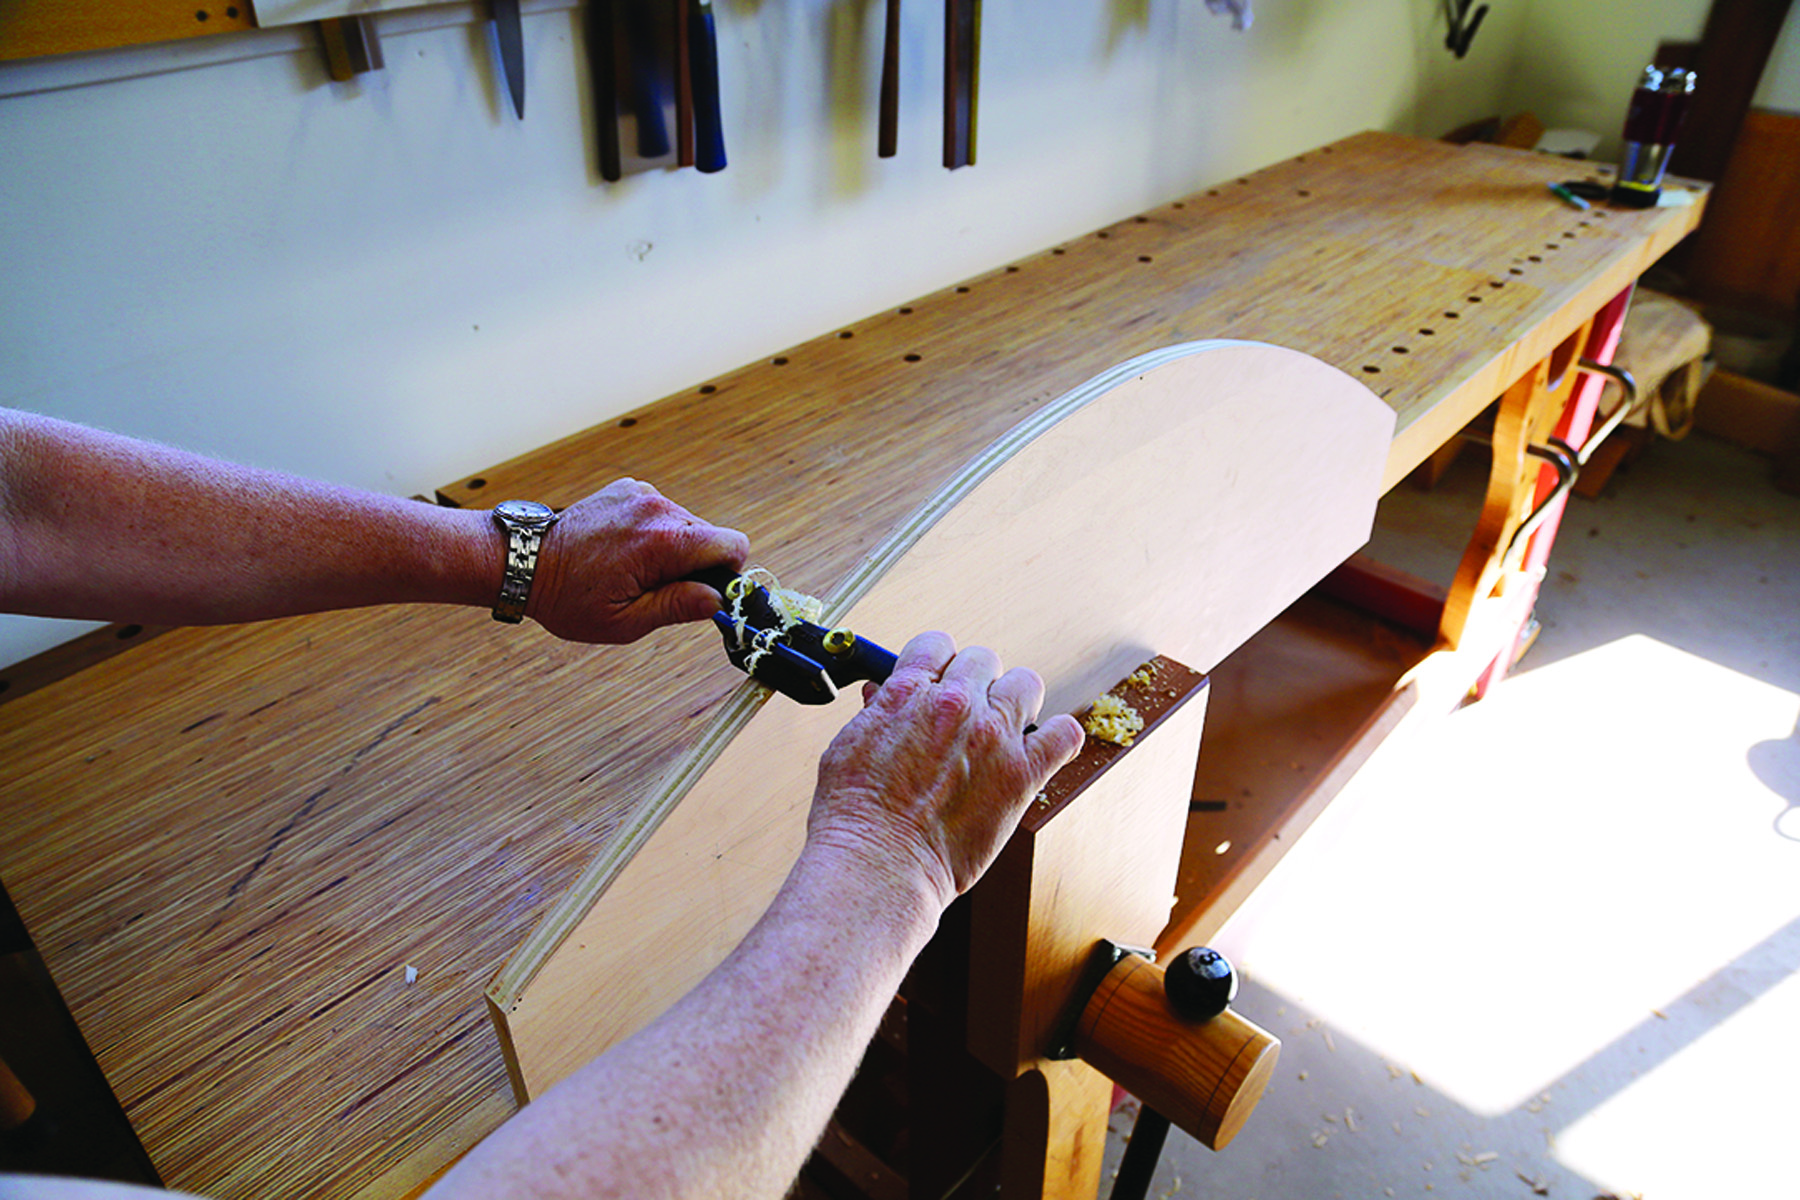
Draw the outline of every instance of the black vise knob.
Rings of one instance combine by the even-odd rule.
[[[1210,1020],[1223,1012],[1236,995],[1238,979],[1230,962],[1221,954],[1207,947],[1192,947],[1175,957],[1167,966],[1164,978],[1165,995],[1174,1011],[1185,1020],[1198,1023]]]

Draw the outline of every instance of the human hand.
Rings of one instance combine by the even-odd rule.
[[[714,588],[683,578],[702,568],[724,565],[740,570],[748,555],[748,539],[739,531],[713,526],[666,498],[650,485],[627,477],[566,508],[545,537],[526,614],[557,636],[578,642],[619,644],[634,641],[660,626],[709,618],[724,603]]]
[[[996,857],[1028,805],[1054,773],[1081,749],[1083,730],[1071,716],[1058,715],[1027,735],[1044,699],[1044,681],[1030,669],[1015,668],[1004,673],[994,652],[975,646],[957,653],[953,640],[943,633],[924,633],[912,639],[900,653],[890,679],[865,691],[866,707],[835,738],[823,756],[808,825],[808,844],[834,848],[879,868],[883,876],[916,871],[943,907],[973,884]]]

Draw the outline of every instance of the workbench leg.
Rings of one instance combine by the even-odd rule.
[[[1014,1078],[1006,1096],[1001,1195],[1004,1200],[1094,1200],[1099,1190],[1113,1088],[1113,1081],[1079,1060],[1045,1061]]]
[[[1524,583],[1531,595],[1503,648],[1475,686],[1474,694],[1478,699],[1506,676],[1521,650],[1567,499],[1562,499],[1533,533],[1522,564]],[[1577,375],[1553,435],[1575,448],[1584,445],[1595,423],[1604,383],[1602,376],[1584,373]],[[1621,339],[1632,290],[1628,287],[1604,307],[1589,324],[1581,357],[1600,364],[1611,364]],[[1541,503],[1553,493],[1558,483],[1553,468],[1541,465],[1538,471],[1533,503]]]

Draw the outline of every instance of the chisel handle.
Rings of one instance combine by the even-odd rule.
[[[692,0],[689,26],[696,168],[704,174],[724,170],[727,164],[722,125],[716,26],[710,0]]]
[[[653,14],[650,10],[650,0],[623,0],[630,64],[629,94],[637,124],[637,153],[640,158],[653,159],[668,155],[672,148],[664,107],[667,88],[658,51]]]
[[[600,172],[603,181],[616,182],[623,176],[619,128],[616,36],[614,0],[590,0],[586,10],[585,42],[589,63]]]
[[[897,152],[898,109],[900,79],[899,46],[901,26],[901,0],[887,0],[886,6],[883,62],[880,83],[878,137],[878,157],[894,157]]]

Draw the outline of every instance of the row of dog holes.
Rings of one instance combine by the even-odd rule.
[[[1525,268],[1518,264],[1527,263],[1543,263],[1543,255],[1535,253],[1514,259],[1514,265],[1508,268],[1508,274],[1519,277],[1525,274]],[[1366,363],[1362,368],[1363,373],[1373,375],[1381,373],[1381,367]],[[1406,355],[1411,349],[1403,345],[1396,345],[1391,348],[1393,354]],[[1490,280],[1488,287],[1497,290],[1504,288],[1506,280]],[[1443,315],[1450,320],[1460,319],[1461,312],[1447,309]],[[1435,329],[1423,326],[1418,332],[1423,336],[1435,336]],[[1481,295],[1468,295],[1466,301],[1472,304],[1483,303]],[[1546,243],[1543,249],[1553,252],[1560,250],[1560,243]],[[1562,239],[1574,239],[1579,235],[1573,230],[1562,232]],[[1578,222],[1577,228],[1588,228],[1591,223],[1588,219]],[[1595,216],[1603,217],[1605,213],[1596,211]]]
[[[716,384],[709,383],[698,386],[697,393],[701,395],[714,395],[718,389]],[[902,356],[902,361],[911,364],[921,362],[923,356],[916,352],[910,352]],[[791,359],[784,355],[771,358],[770,364],[778,367],[788,365]],[[619,420],[618,427],[627,428],[637,425],[637,418],[626,417]],[[839,340],[851,340],[855,335],[854,330],[843,330],[838,333]],[[471,479],[466,486],[475,489],[485,486],[485,479]],[[908,304],[896,310],[901,315],[912,315],[916,308]],[[970,294],[971,288],[967,285],[958,285],[954,290],[956,294]],[[1136,261],[1146,264],[1154,262],[1153,255],[1138,255]],[[1111,230],[1096,231],[1095,237],[1102,240],[1111,238]],[[1021,269],[1017,264],[1004,267],[1005,274],[1017,274]],[[1138,224],[1147,224],[1151,218],[1139,214],[1132,220]],[[1066,255],[1066,247],[1054,247],[1051,252],[1055,256]],[[1170,207],[1178,210],[1186,208],[1184,201],[1174,201]],[[1365,371],[1376,372],[1379,368],[1364,367]],[[1238,179],[1237,184],[1247,184],[1248,179]],[[1208,193],[1215,196],[1220,193],[1215,190]],[[1401,347],[1397,352],[1406,353]],[[1310,194],[1302,191],[1302,195]]]
[[[914,363],[922,362],[922,355],[911,352],[902,356],[903,362]],[[699,387],[699,395],[711,395],[717,391],[716,385],[706,384]],[[773,366],[785,366],[790,362],[786,356],[778,356],[770,360]],[[1362,367],[1364,374],[1380,374],[1381,367],[1370,364]],[[1154,261],[1153,255],[1138,255],[1137,262],[1148,264]],[[915,307],[908,305],[897,310],[900,315],[912,315]],[[1409,347],[1395,345],[1392,352],[1403,355],[1409,353]],[[966,285],[959,285],[954,289],[957,294],[968,294],[972,289]],[[855,337],[854,331],[844,330],[837,335],[841,340]],[[1112,231],[1100,230],[1094,235],[1098,239],[1109,239]],[[1064,256],[1067,252],[1065,246],[1051,249],[1053,256]],[[1016,264],[1004,268],[1006,274],[1017,274],[1020,269]],[[1149,217],[1140,215],[1132,219],[1139,224],[1149,223]],[[1489,287],[1496,289],[1504,288],[1504,280],[1490,282]],[[1170,207],[1179,210],[1186,208],[1185,201],[1175,201]],[[1482,297],[1473,295],[1466,298],[1469,303],[1482,303]],[[1450,319],[1459,319],[1460,313],[1448,310],[1444,315]],[[1433,337],[1435,330],[1422,327],[1420,334]],[[1310,198],[1310,190],[1298,189],[1296,195]],[[1515,266],[1509,269],[1511,274],[1522,275],[1524,270]],[[1219,188],[1207,191],[1208,197],[1221,195]],[[620,425],[635,425],[635,419],[625,418]],[[1548,243],[1545,248],[1554,251],[1560,248],[1557,244]],[[1239,185],[1248,185],[1247,177],[1233,181]],[[1531,255],[1529,261],[1542,262],[1541,255]],[[1562,237],[1571,239],[1577,236],[1574,232],[1565,232]],[[1590,222],[1582,221],[1578,224],[1585,228]],[[1596,216],[1604,216],[1604,212],[1596,212]]]
[[[905,363],[920,363],[923,356],[915,352],[909,352],[901,357]],[[700,395],[716,394],[717,386],[709,383],[700,386],[697,390]],[[791,360],[786,356],[776,356],[770,360],[771,366],[787,366]],[[953,290],[957,295],[968,295],[973,289],[967,285],[959,285]],[[840,340],[848,340],[855,337],[854,330],[842,330],[837,335]],[[901,315],[912,315],[915,311],[915,306],[907,305],[895,310]],[[1005,274],[1017,274],[1022,269],[1016,265],[1007,265],[1004,269]],[[1063,247],[1057,247],[1051,253],[1058,255],[1066,253]],[[1139,261],[1146,263],[1153,261],[1150,256],[1139,256]],[[1108,231],[1100,231],[1097,236],[1104,239],[1109,236]],[[1148,218],[1140,216],[1134,219],[1141,223],[1147,222]],[[620,424],[636,423],[628,419]]]

